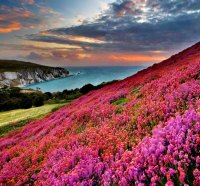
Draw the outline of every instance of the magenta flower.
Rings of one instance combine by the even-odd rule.
[[[163,63],[150,68],[124,80],[105,87],[97,91],[93,91],[81,97],[54,113],[50,114],[44,118],[30,123],[20,130],[13,133],[7,136],[0,138],[0,185],[57,185],[62,186],[66,185],[73,186],[103,185],[104,186],[117,185],[126,186],[135,184],[140,186],[153,185],[160,185],[172,186],[179,182],[186,185],[200,185],[200,170],[199,146],[200,140],[199,134],[200,128],[200,86],[199,75],[200,65],[199,58],[193,58],[186,55],[184,59],[179,59],[179,55],[175,57],[178,62],[166,61],[167,65]],[[120,104],[112,104],[116,102]]]

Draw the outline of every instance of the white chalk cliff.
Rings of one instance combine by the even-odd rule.
[[[9,71],[1,72],[0,73],[0,87],[9,86],[15,86],[20,87],[25,86],[30,84],[42,82],[55,79],[69,76],[69,72],[63,68],[58,67],[44,68],[36,67],[38,68],[30,68],[18,70],[10,72]]]

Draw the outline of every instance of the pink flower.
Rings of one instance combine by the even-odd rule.
[[[183,168],[179,167],[178,169],[180,173],[179,179],[181,183],[184,183],[185,177],[186,175]]]
[[[170,175],[174,175],[176,172],[174,169],[170,168],[169,169]]]
[[[123,176],[119,183],[120,186],[127,186],[128,185],[126,180]]]
[[[166,186],[174,186],[174,183],[170,180],[169,179],[165,185]]]

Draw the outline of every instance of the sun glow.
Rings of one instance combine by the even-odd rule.
[[[95,38],[84,37],[80,36],[75,36],[67,35],[66,38],[73,41],[76,41],[90,43],[97,43],[101,44],[104,43],[108,43],[106,41]]]
[[[80,46],[76,45],[61,44],[51,43],[41,42],[31,41],[27,41],[23,43],[26,45],[30,45],[37,48],[44,49],[48,49],[46,50],[51,49],[77,49],[82,50],[82,48]]]
[[[111,54],[111,59],[114,61],[119,61],[132,62],[136,61],[137,62],[141,62],[156,61],[161,61],[167,58],[165,57],[167,56],[161,55],[151,55],[135,54],[113,54],[112,56]]]

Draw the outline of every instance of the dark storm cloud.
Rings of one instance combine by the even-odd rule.
[[[134,1],[128,0],[120,1],[110,4],[110,9],[94,21],[89,23],[85,22],[82,25],[65,28],[53,29],[38,34],[26,36],[26,39],[38,41],[63,44],[76,45],[88,50],[119,51],[125,51],[129,52],[140,51],[167,50],[172,50],[178,46],[200,40],[200,36],[199,32],[200,26],[200,5],[199,0],[185,1],[169,1],[159,0],[155,1],[145,0],[140,0]],[[82,40],[79,41],[68,38],[68,36],[85,37],[99,40],[104,42],[98,43],[90,42]]]
[[[200,4],[199,0],[186,0],[182,1],[178,0],[167,0],[169,1],[164,0],[160,0],[152,1],[148,0],[148,2],[147,4],[152,7],[156,7],[154,6],[160,7],[161,10],[167,12],[165,13],[177,14],[186,13],[184,12],[199,10],[200,8]]]
[[[64,35],[68,34],[69,35],[75,35],[94,38],[96,37],[100,37],[105,36],[107,35],[109,31],[108,28],[105,27],[101,24],[103,23],[89,23],[91,24],[82,25],[73,27],[65,28],[61,28],[53,30],[49,30],[49,33],[52,33]]]
[[[138,9],[137,9],[134,2],[130,0],[126,1],[122,1],[121,3],[117,3],[117,2],[112,4],[112,9],[115,14],[119,16],[122,16],[126,14],[139,14],[142,12]]]

